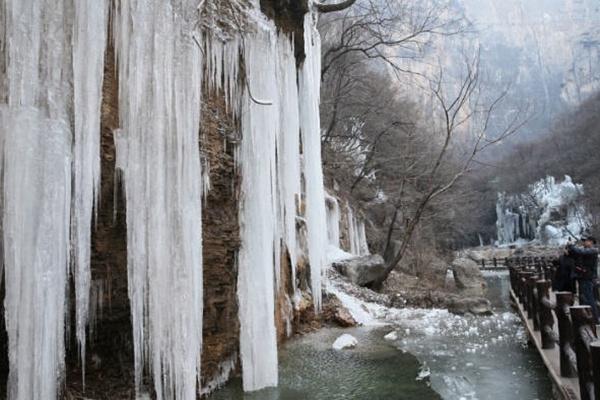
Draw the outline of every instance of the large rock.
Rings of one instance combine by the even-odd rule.
[[[469,313],[476,315],[492,315],[492,310],[490,301],[484,298],[480,297],[468,297],[466,298],[456,298],[449,300],[447,307],[449,312],[459,315],[463,315]]]
[[[360,286],[367,286],[375,282],[384,277],[385,273],[385,263],[383,258],[379,255],[368,255],[340,261],[333,263],[333,267],[341,274],[349,278],[354,283]]]
[[[485,282],[477,263],[471,259],[466,257],[461,257],[456,259],[452,263],[453,273],[456,287],[463,295],[479,297],[484,295]]]

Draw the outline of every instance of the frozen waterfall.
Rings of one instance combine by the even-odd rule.
[[[535,240],[548,244],[558,245],[566,243],[569,237],[578,237],[590,226],[590,216],[581,202],[581,197],[583,193],[583,185],[575,184],[569,176],[565,176],[563,181],[557,182],[554,177],[548,177],[540,180],[529,186],[525,193],[510,195],[499,193],[496,208],[497,220],[496,225],[499,244],[508,244],[520,240]]]
[[[6,47],[2,56],[7,67],[8,102],[1,114],[4,168],[3,173],[3,234],[5,275],[6,281],[5,316],[9,341],[9,368],[8,398],[22,400],[51,399],[57,396],[64,374],[64,340],[68,274],[72,247],[75,284],[77,336],[83,362],[85,357],[90,281],[90,238],[92,214],[99,183],[99,130],[101,90],[106,39],[107,4],[104,0],[83,2],[32,0],[5,0],[1,2],[5,17]]]
[[[353,210],[348,203],[346,207],[347,215],[348,227],[348,231],[350,250],[349,248],[351,254],[360,255],[369,255],[370,253],[366,237],[366,231],[364,221],[361,219],[356,218]]]
[[[316,310],[321,310],[322,286],[322,276],[327,260],[326,252],[327,234],[326,225],[325,195],[321,157],[321,141],[319,105],[321,61],[321,53],[320,38],[313,19],[314,15],[306,14],[304,25],[304,37],[306,58],[299,74],[300,112],[300,127],[302,135],[306,204],[306,217],[308,237],[308,250],[311,278],[311,285],[313,300]]]
[[[91,266],[92,237],[101,181],[101,110],[104,74],[107,37],[112,34],[118,73],[119,127],[115,131],[116,167],[122,179],[126,201],[128,294],[131,310],[136,396],[143,399],[156,393],[156,399],[195,399],[199,391],[203,317],[202,200],[209,188],[210,175],[202,171],[199,141],[203,87],[223,91],[227,110],[240,123],[241,139],[235,153],[241,178],[239,210],[241,245],[238,255],[238,285],[240,345],[244,390],[251,391],[278,384],[275,302],[282,291],[282,261],[289,257],[294,292],[298,260],[305,256],[310,266],[310,287],[316,312],[321,309],[322,281],[328,242],[340,244],[340,211],[336,199],[333,214],[328,218],[322,172],[319,110],[321,42],[316,27],[316,15],[309,13],[304,21],[305,60],[298,69],[291,36],[282,34],[260,11],[258,2],[244,3],[249,31],[222,39],[201,31],[199,2],[172,0],[78,0],[0,0],[0,14],[7,24],[0,31],[2,65],[6,65],[7,103],[0,104],[3,253],[6,280],[5,317],[9,340],[10,374],[7,393],[10,400],[55,400],[65,381],[65,332],[68,314],[70,273],[75,283],[75,324],[84,378],[87,341],[97,333],[96,316],[103,313],[104,281],[92,281]],[[353,220],[353,241],[365,252],[364,223]],[[305,221],[307,248],[301,251],[296,227]]]
[[[141,394],[143,372],[147,368],[152,374],[157,399],[195,399],[197,391],[202,343],[202,317],[203,313],[201,185],[202,179],[198,141],[202,76],[201,52],[191,36],[196,8],[190,4],[177,2],[129,0],[120,2],[115,17],[115,37],[119,76],[119,97],[122,140],[117,141],[117,158],[122,160],[127,210],[127,232],[128,274],[134,346],[136,391]]]
[[[93,211],[96,207],[100,184],[100,113],[104,64],[104,54],[106,46],[108,22],[108,2],[104,0],[95,1],[78,1],[74,3],[75,11],[75,22],[73,30],[74,116],[73,171],[72,241],[74,249],[72,253],[76,293],[76,333],[80,349],[82,364],[82,376],[85,381],[86,336],[86,328],[88,324],[88,310],[90,303],[90,283],[91,279],[90,262],[92,221]]]
[[[237,155],[242,175],[240,213],[241,237],[242,241],[239,256],[238,288],[240,329],[240,356],[242,364],[243,385],[245,392],[278,385],[277,343],[274,316],[274,274],[277,264],[274,260],[278,224],[277,218],[276,149],[279,119],[271,117],[278,102],[278,91],[276,79],[277,40],[273,29],[259,27],[256,33],[246,38],[244,49],[244,57],[248,82],[242,102],[242,142]],[[268,104],[257,103],[253,98],[258,98]]]

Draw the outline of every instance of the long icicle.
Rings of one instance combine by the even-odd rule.
[[[85,386],[86,330],[88,319],[90,284],[91,277],[90,264],[91,237],[93,210],[97,202],[98,190],[100,182],[100,119],[104,62],[104,55],[106,47],[108,18],[108,4],[106,0],[81,0],[74,2],[73,52],[74,126],[73,161],[73,193],[72,220],[73,272],[75,283],[76,309],[76,335],[78,340],[82,367],[82,379]]]
[[[277,82],[273,78],[276,73],[275,33],[273,29],[259,27],[257,31],[246,38],[244,48],[244,59],[248,84],[243,96],[241,116],[242,140],[237,156],[242,176],[240,211],[240,225],[241,247],[239,253],[238,291],[240,328],[240,355],[243,377],[243,387],[245,391],[252,391],[271,386],[276,386],[278,382],[276,333],[274,317],[274,279],[276,244],[277,217],[276,186],[276,136],[278,132],[279,119],[272,116],[277,112],[278,97]],[[257,104],[249,94],[249,87],[255,96],[269,101],[272,105]]]
[[[304,29],[304,37],[306,58],[299,75],[300,113],[300,127],[302,135],[306,200],[306,214],[308,241],[308,248],[311,278],[311,286],[314,305],[316,310],[320,312],[322,299],[322,279],[323,269],[326,263],[327,223],[325,205],[325,194],[322,169],[319,103],[321,61],[320,38],[313,21],[314,15],[310,13],[305,16]]]
[[[127,214],[128,276],[134,345],[136,394],[143,395],[142,379],[145,366],[151,370],[157,399],[195,399],[200,372],[200,358],[202,346],[202,264],[201,173],[198,137],[200,123],[201,53],[192,35],[197,9],[193,2],[154,0],[121,0],[115,18],[117,56],[119,61],[119,100],[122,131],[117,142],[117,156],[124,173]]]
[[[3,233],[6,288],[5,301],[5,317],[9,343],[9,377],[7,395],[10,400],[47,400],[56,398],[64,375],[64,335],[67,277],[69,261],[69,226],[71,199],[71,130],[70,126],[71,72],[71,45],[70,40],[72,11],[70,2],[58,0],[4,0],[0,5],[4,8],[6,40],[5,60],[8,98],[1,129],[4,145],[3,198]]]

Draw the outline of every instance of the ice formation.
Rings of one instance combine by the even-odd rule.
[[[366,233],[364,220],[355,218],[353,210],[348,203],[346,207],[347,212],[348,230],[349,241],[350,249],[350,253],[357,255],[369,255],[370,253],[366,237]]]
[[[326,193],[327,215],[327,229],[329,245],[331,246],[338,247],[340,246],[340,213],[339,204],[336,198]]]
[[[322,278],[324,267],[326,263],[326,249],[324,245],[327,241],[325,199],[325,194],[321,161],[321,142],[319,108],[321,57],[320,37],[315,25],[312,14],[307,14],[304,23],[304,37],[306,58],[299,74],[300,114],[300,127],[302,135],[306,205],[306,217],[308,237],[308,249],[313,300],[315,307],[317,311],[321,309]]]
[[[189,33],[193,31],[196,7],[189,2],[181,2],[128,0],[119,2],[114,21],[114,32],[119,74],[119,97],[122,138],[117,143],[117,156],[123,169],[127,210],[128,275],[134,346],[136,392],[141,394],[143,370],[151,371],[157,399],[192,399],[196,396],[202,344],[202,325],[203,293],[202,289],[201,182],[202,178],[198,140],[200,121],[200,93],[202,81],[201,51]]]
[[[332,345],[332,348],[336,350],[340,350],[352,348],[356,347],[358,343],[357,339],[353,336],[349,334],[343,334],[337,338]]]
[[[575,184],[570,177],[566,176],[562,182],[556,182],[555,177],[548,177],[530,185],[526,193],[514,195],[498,194],[498,200],[496,206],[498,244],[505,244],[511,243],[521,240],[536,240],[549,244],[563,244],[571,237],[575,238],[582,234],[589,226],[589,216],[580,200],[583,193],[583,185]]]
[[[76,304],[76,334],[80,348],[82,364],[82,377],[85,378],[86,332],[90,299],[90,282],[91,278],[90,263],[92,220],[92,214],[95,207],[100,185],[100,111],[102,96],[102,88],[108,20],[108,2],[104,0],[74,2],[75,16],[73,31],[73,94],[74,114],[72,228],[71,232],[73,247],[73,273],[75,282]]]
[[[278,43],[279,47],[277,75],[279,91],[279,117],[280,115],[277,149],[279,192],[280,199],[279,204],[280,235],[284,242],[290,258],[293,284],[295,284],[297,257],[297,236],[296,227],[297,205],[300,201],[301,191],[300,144],[300,130],[297,75],[296,62],[291,42],[285,38],[279,38]]]
[[[398,332],[395,330],[390,332],[384,336],[384,339],[390,341],[394,341],[398,340]]]
[[[6,81],[8,103],[1,112],[3,160],[3,234],[5,275],[6,281],[5,316],[9,341],[9,368],[8,399],[51,399],[56,397],[64,374],[64,345],[67,285],[72,243],[73,271],[75,281],[77,335],[83,360],[85,356],[85,340],[90,286],[89,251],[92,212],[99,182],[99,109],[106,35],[107,2],[103,1],[91,2],[4,0],[1,5],[6,23],[3,28],[7,45],[0,56],[7,67]]]
[[[116,169],[126,190],[128,286],[132,320],[136,395],[144,399],[154,390],[158,399],[196,399],[200,372],[203,304],[202,279],[202,199],[209,187],[209,174],[203,173],[198,142],[202,86],[224,91],[228,110],[240,120],[242,140],[236,155],[241,174],[240,231],[242,244],[238,257],[238,289],[241,327],[240,350],[245,391],[277,385],[277,348],[275,322],[275,299],[284,248],[291,262],[293,283],[299,254],[296,228],[298,209],[305,210],[312,295],[316,311],[320,310],[322,277],[329,242],[339,250],[339,205],[327,219],[321,162],[319,107],[320,71],[320,43],[313,13],[304,20],[306,58],[298,71],[291,39],[283,35],[260,13],[257,1],[248,15],[254,25],[246,34],[221,40],[200,33],[197,1],[123,0],[115,3],[112,24],[119,83],[119,129],[115,129]],[[86,338],[94,337],[96,317],[102,313],[105,283],[91,280],[90,266],[91,236],[100,183],[100,109],[110,1],[0,0],[7,46],[0,46],[2,65],[6,65],[7,105],[0,104],[3,207],[3,240],[6,283],[5,315],[9,341],[10,374],[8,389],[9,400],[56,399],[63,381],[69,266],[75,282],[76,333],[83,362],[86,354]],[[357,249],[364,251],[364,224],[355,221]],[[153,390],[143,384],[152,381]]]
[[[240,329],[240,353],[244,391],[251,391],[271,386],[276,386],[278,382],[276,334],[274,316],[274,274],[276,267],[275,254],[278,223],[277,216],[278,204],[276,198],[276,149],[279,119],[272,117],[278,98],[277,82],[272,78],[276,76],[277,42],[273,29],[258,27],[256,32],[245,38],[244,57],[248,84],[242,101],[241,122],[243,139],[237,156],[242,176],[240,212],[241,238],[242,242],[239,254],[238,290]],[[254,96],[272,103],[268,106],[254,102]]]

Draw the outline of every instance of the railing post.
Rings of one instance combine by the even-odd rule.
[[[573,350],[573,337],[572,326],[569,314],[569,307],[573,305],[574,301],[573,293],[569,292],[556,292],[556,307],[555,312],[557,320],[559,333],[560,366],[560,372],[562,377],[574,378],[577,374],[572,364],[568,353]]]
[[[551,349],[555,347],[555,341],[553,333],[554,320],[551,309],[547,303],[550,302],[549,290],[550,288],[550,282],[546,280],[538,280],[536,283],[537,288],[538,306],[538,316],[541,334],[542,349]]]
[[[593,373],[593,377],[594,393],[595,399],[600,399],[600,341],[593,341],[590,345]]]
[[[570,308],[576,357],[577,359],[577,367],[579,379],[580,395],[581,400],[593,400],[593,388],[591,359],[589,349],[589,345],[591,342],[590,337],[595,337],[590,324],[593,319],[591,308],[590,306],[574,306]]]
[[[482,270],[483,269],[485,269],[485,259],[481,259]]]
[[[533,321],[533,327],[534,331],[540,331],[539,314],[539,295],[538,295],[536,283],[539,279],[537,275],[533,275],[528,278],[527,286],[528,284],[528,292],[530,307],[528,313],[528,317]]]
[[[534,330],[539,330],[539,324],[537,320],[537,305],[535,283],[537,280],[537,276],[532,273],[526,279],[527,303],[526,309],[528,318],[533,320]]]
[[[493,259],[493,265],[495,269],[497,266],[497,260],[495,256]]]
[[[518,274],[519,298],[524,307],[525,310],[529,311],[528,300],[528,296],[527,283],[528,277],[534,273],[525,271],[520,271]]]

